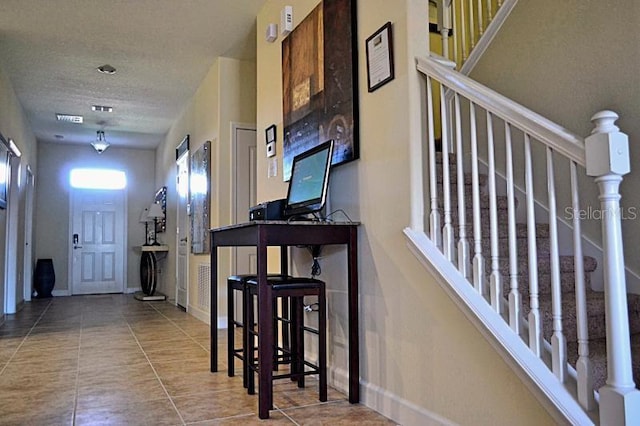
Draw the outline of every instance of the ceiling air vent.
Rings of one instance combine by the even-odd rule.
[[[68,122],[72,123],[81,124],[83,123],[83,116],[76,115],[64,114],[56,113],[56,117],[58,121],[64,122]]]
[[[109,106],[96,105],[92,105],[91,109],[94,111],[101,112],[111,112],[113,111],[113,107]]]

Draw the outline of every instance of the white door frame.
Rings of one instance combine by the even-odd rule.
[[[238,220],[241,213],[236,211],[237,199],[237,187],[238,183],[237,174],[236,160],[238,156],[237,149],[237,130],[243,129],[256,131],[256,124],[233,122],[231,122],[231,133],[230,138],[232,150],[231,169],[231,192],[232,196],[230,217]],[[237,248],[233,248],[231,255],[231,264],[234,272],[237,266]],[[248,220],[248,212],[244,212],[246,217],[244,221]]]
[[[4,293],[5,299],[4,314],[14,314],[17,310],[17,305],[18,267],[17,263],[18,257],[18,239],[19,207],[19,187],[20,157],[10,151],[10,172],[8,182],[7,204],[5,240],[6,253],[5,254],[5,272]],[[13,253],[13,256],[8,256],[9,253]]]
[[[33,212],[35,188],[35,178],[30,166],[28,164],[26,167],[25,194],[25,207],[24,218],[25,222],[24,233],[24,245],[23,268],[23,288],[25,301],[31,301],[32,294],[33,268]]]
[[[187,239],[187,258],[184,264],[184,275],[187,281],[186,285],[185,306],[182,307],[188,312],[190,300],[189,299],[189,242],[188,240],[190,232],[188,228],[190,223],[189,218],[190,213],[189,204],[190,199],[189,195],[190,185],[187,181],[187,211],[181,212],[180,207],[179,193],[176,202],[176,254],[175,259],[176,263],[175,276],[175,304],[178,305],[179,299],[180,261],[179,254],[180,246],[180,228],[183,223],[188,224],[184,234]],[[190,148],[190,138],[188,134],[177,147],[176,152],[180,151],[180,154],[176,156],[176,193],[178,193],[179,177],[178,163],[186,160],[186,164],[187,174],[189,174]]]

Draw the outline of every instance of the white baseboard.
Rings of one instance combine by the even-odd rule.
[[[140,287],[137,287],[133,288],[126,288],[124,293],[126,294],[130,294],[142,291],[142,288]]]
[[[62,290],[55,290],[55,288],[52,292],[52,296],[57,297],[69,296],[71,295],[68,289]]]
[[[379,386],[360,380],[361,399],[360,403],[372,409],[399,424],[408,426],[415,425],[456,425],[451,421],[442,417],[398,396]],[[348,395],[348,373],[343,369],[329,367],[329,376],[328,381],[331,386]]]
[[[207,324],[211,325],[210,316],[210,312],[199,308],[191,304],[189,304],[187,308],[187,312],[196,318],[206,323]],[[227,329],[227,320],[226,316],[224,317],[218,317],[217,324],[218,329]]]

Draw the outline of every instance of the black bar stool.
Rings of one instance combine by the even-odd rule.
[[[234,358],[240,359],[243,363],[243,386],[247,389],[247,370],[245,360],[248,359],[247,352],[248,349],[246,344],[247,336],[245,324],[247,324],[246,314],[247,282],[252,279],[256,279],[256,275],[247,274],[243,275],[234,275],[227,278],[227,308],[228,342],[227,347],[228,369],[228,377],[235,377],[235,367]],[[236,319],[234,301],[234,291],[240,292],[242,307],[242,315],[240,320]],[[242,328],[242,347],[235,347],[235,328]],[[269,280],[276,281],[287,279],[289,276],[277,274],[268,275]],[[289,335],[285,332],[283,336],[285,347],[289,345]],[[282,321],[288,321],[287,314],[283,317],[278,319]],[[288,306],[284,306],[283,311],[288,310]],[[277,361],[274,365],[278,365]]]
[[[316,279],[300,277],[291,277],[285,280],[274,280],[268,278],[274,304],[278,299],[287,300],[291,310],[288,322],[291,335],[291,342],[289,354],[291,362],[291,373],[273,375],[273,379],[290,378],[298,383],[298,387],[304,387],[306,375],[319,375],[319,400],[323,402],[327,400],[326,336],[326,305],[325,282]],[[255,372],[258,371],[255,340],[258,333],[255,328],[254,309],[254,297],[258,292],[257,278],[247,280],[247,292],[245,312],[247,312],[246,321],[247,338],[246,342],[247,354],[248,394],[255,394]],[[318,329],[313,329],[304,325],[304,303],[303,298],[306,296],[316,296],[318,307]],[[304,359],[304,331],[317,334],[319,338],[317,365]],[[272,382],[269,397],[273,407]],[[277,332],[267,334],[277,336]],[[309,371],[305,371],[305,367],[309,367]],[[265,326],[259,323],[258,327]],[[277,342],[269,342],[273,345]],[[268,390],[259,390],[263,392]]]

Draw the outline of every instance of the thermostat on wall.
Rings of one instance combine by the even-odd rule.
[[[271,157],[275,156],[276,134],[276,126],[277,125],[273,124],[265,130],[266,149],[267,157]]]

